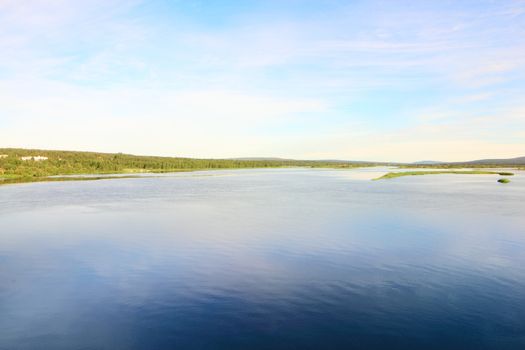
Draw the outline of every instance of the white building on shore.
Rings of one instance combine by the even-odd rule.
[[[25,156],[20,158],[22,161],[26,161],[30,160],[37,161],[43,161],[48,159],[48,157],[42,156]]]
[[[6,158],[9,156],[5,154],[0,154],[0,159]]]

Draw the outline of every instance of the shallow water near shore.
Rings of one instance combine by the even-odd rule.
[[[318,169],[265,169],[208,171],[122,179],[19,184],[0,187],[0,349],[445,349],[524,349],[525,341],[525,172],[516,171],[509,184],[497,184],[498,175],[436,175],[369,181],[389,169],[365,168],[346,170]]]

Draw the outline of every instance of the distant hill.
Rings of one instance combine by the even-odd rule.
[[[404,165],[404,167],[410,167],[408,166],[419,167],[448,168],[469,167],[486,167],[484,168],[493,167],[521,167],[525,166],[525,157],[515,157],[517,158],[499,159],[484,159],[468,161],[458,162],[428,162],[428,161],[412,163],[413,164]]]
[[[348,160],[328,159],[323,159],[318,161],[321,161],[319,162],[334,163],[341,163],[360,164],[366,164],[385,165],[391,165],[398,164],[400,163],[390,162],[386,162],[370,161],[366,161]]]
[[[483,168],[500,167],[521,167],[525,166],[525,157],[515,157],[517,158],[499,159],[485,159],[471,160],[463,162],[439,162],[427,161],[417,162],[410,164],[406,164],[402,167],[413,167],[417,168],[424,167],[438,168],[440,169],[471,167]]]
[[[348,164],[372,164],[379,165],[396,164],[400,164],[398,163],[387,162],[367,161],[346,160],[336,159],[329,159],[307,160],[299,160],[287,158],[271,157],[243,157],[239,158],[228,158],[232,160],[245,161],[280,161],[303,162],[312,162],[325,163]]]
[[[466,164],[471,164],[492,165],[525,165],[525,155],[524,157],[520,157],[505,159],[484,159],[465,162],[462,163]]]
[[[419,161],[411,163],[411,164],[416,165],[433,165],[442,164],[444,163],[440,161],[424,160],[423,161]]]
[[[227,158],[231,160],[244,161],[295,161],[292,159],[283,158],[275,157],[241,157],[237,158]]]

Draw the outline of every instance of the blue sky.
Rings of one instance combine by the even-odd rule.
[[[144,1],[132,0],[48,1],[0,0],[0,146],[84,150],[199,157],[277,156],[304,159],[329,158],[390,161],[455,160],[525,156],[525,0],[404,1],[330,1],[286,0],[274,1]]]

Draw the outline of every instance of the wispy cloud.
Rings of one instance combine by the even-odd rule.
[[[115,0],[81,2],[64,0],[48,1],[0,1],[0,146],[28,146],[109,150],[204,156],[269,155],[303,157],[410,160],[422,158],[473,157],[481,153],[468,146],[465,155],[437,145],[476,145],[483,151],[508,149],[509,156],[525,147],[511,128],[522,128],[524,105],[521,95],[525,86],[524,1],[409,2],[405,1],[330,2],[305,5],[267,1],[227,7],[217,2],[150,2]],[[170,130],[177,130],[178,138],[169,138]],[[82,134],[82,130],[90,130],[91,138]]]

